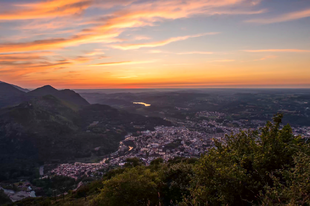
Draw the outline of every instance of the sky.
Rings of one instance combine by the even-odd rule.
[[[88,89],[123,88],[205,88],[213,87],[228,88],[310,88],[310,0],[65,0],[0,0],[0,80],[28,88],[34,88],[46,85],[52,85],[57,88]]]

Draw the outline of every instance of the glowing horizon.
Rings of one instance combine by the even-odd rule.
[[[49,84],[57,88],[90,89],[175,88],[310,88],[310,2],[299,0],[294,1],[284,0],[271,2],[267,0],[144,0],[28,0],[1,0],[0,5],[0,81],[11,83],[27,88],[34,88]]]

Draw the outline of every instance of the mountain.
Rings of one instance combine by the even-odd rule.
[[[17,89],[24,92],[29,92],[29,90],[15,85],[11,84],[9,85],[11,85]],[[2,83],[6,83],[1,81],[0,80],[0,84]]]
[[[58,90],[49,85],[41,87],[29,92],[27,92],[28,90],[22,88],[15,85],[10,84],[3,82],[0,81],[0,108],[16,105],[28,100],[29,101],[34,98],[41,97],[48,95],[51,95],[60,99],[74,104],[78,106],[86,106],[90,104],[82,97],[77,93],[73,91],[68,89],[64,90]]]
[[[15,86],[4,82],[0,82],[0,108],[12,105],[17,104],[27,99],[26,94],[26,93],[22,91]]]
[[[120,142],[128,132],[134,132],[151,129],[152,130],[155,126],[162,125],[171,125],[171,123],[160,118],[148,118],[143,116],[120,111],[109,106],[103,105],[88,105],[80,107],[73,103],[50,95],[41,96],[22,103],[20,105],[0,110],[0,165],[4,165],[0,168],[0,181],[6,179],[17,178],[21,176],[29,176],[33,174],[39,162],[61,162],[72,161],[78,158],[82,158],[94,156],[101,156],[116,151]],[[57,95],[60,94],[49,86],[44,89]],[[39,93],[43,89],[39,89],[35,94]],[[62,90],[65,92],[72,94],[70,91]]]
[[[77,93],[76,93],[73,91],[68,89],[64,90],[58,90],[49,85],[48,85],[41,87],[27,93],[27,95],[31,100],[31,98],[40,97],[47,95],[51,95],[63,100],[73,103],[79,106],[85,106],[89,105],[89,103]]]

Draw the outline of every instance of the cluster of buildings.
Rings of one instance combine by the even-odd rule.
[[[146,131],[140,132],[138,136],[134,136],[131,134],[127,135],[124,140],[120,142],[119,147],[117,151],[107,156],[99,163],[86,163],[62,164],[53,170],[48,174],[67,176],[76,179],[82,176],[91,176],[102,173],[97,171],[111,167],[125,165],[127,159],[130,158],[137,157],[147,165],[149,165],[154,159],[161,158],[167,161],[176,157],[183,157],[187,158],[194,157],[198,157],[202,154],[206,153],[208,149],[213,147],[213,139],[217,139],[221,140],[225,134],[238,133],[242,129],[255,129],[259,126],[264,125],[264,121],[256,120],[247,121],[249,120],[229,121],[224,118],[225,114],[217,112],[208,112],[205,111],[196,113],[196,118],[205,117],[213,120],[205,120],[195,121],[187,120],[178,126],[170,126],[172,127],[162,126],[156,127],[154,131]],[[299,127],[293,129],[294,134],[303,134],[306,138],[310,139],[310,127]],[[219,119],[225,119],[222,121],[216,121]],[[250,124],[254,127],[249,127]]]
[[[308,139],[309,141],[310,137],[310,127],[303,126],[305,127],[294,127],[292,128],[293,134],[297,136],[297,135],[301,135],[304,139]]]
[[[197,112],[195,116],[198,117],[203,117],[217,119],[222,118],[226,116],[226,114],[215,111],[199,111],[201,112]]]
[[[77,180],[80,177],[85,175],[86,176],[91,176],[96,172],[101,169],[102,169],[107,166],[106,164],[102,162],[98,163],[83,163],[77,162],[73,164],[62,164],[57,167],[49,172],[49,175],[52,175],[65,176],[73,178]],[[44,176],[43,179],[48,177],[49,176]]]

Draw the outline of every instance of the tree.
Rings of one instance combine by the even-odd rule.
[[[161,197],[162,195],[164,205],[170,205],[171,203],[182,202],[184,195],[185,197],[190,195],[190,189],[189,191],[191,181],[193,176],[193,165],[191,164],[183,163],[180,163],[176,164],[170,165],[166,167],[164,166],[161,173]]]
[[[274,179],[270,177],[270,174],[280,169],[288,169],[294,167],[295,164],[293,156],[303,147],[300,137],[295,137],[292,133],[291,127],[288,124],[281,129],[280,124],[283,116],[279,114],[274,117],[274,123],[267,122],[266,126],[257,131],[242,131],[237,134],[226,135],[223,141],[215,141],[215,148],[211,149],[208,154],[202,156],[194,169],[195,173],[191,190],[192,202],[208,205],[218,205],[222,204],[233,205],[246,205],[249,203],[258,203],[258,197],[260,191],[265,192],[265,185],[274,185]],[[277,178],[281,178],[281,176],[275,174]]]
[[[109,180],[103,182],[104,187],[101,192],[93,202],[93,205],[100,206],[100,205],[109,206],[114,206],[125,205],[134,206],[147,205],[148,201],[152,205],[156,205],[158,202],[158,184],[160,180],[159,176],[156,172],[152,172],[151,170],[141,166],[130,168],[126,169],[124,173],[118,175],[113,177]]]

